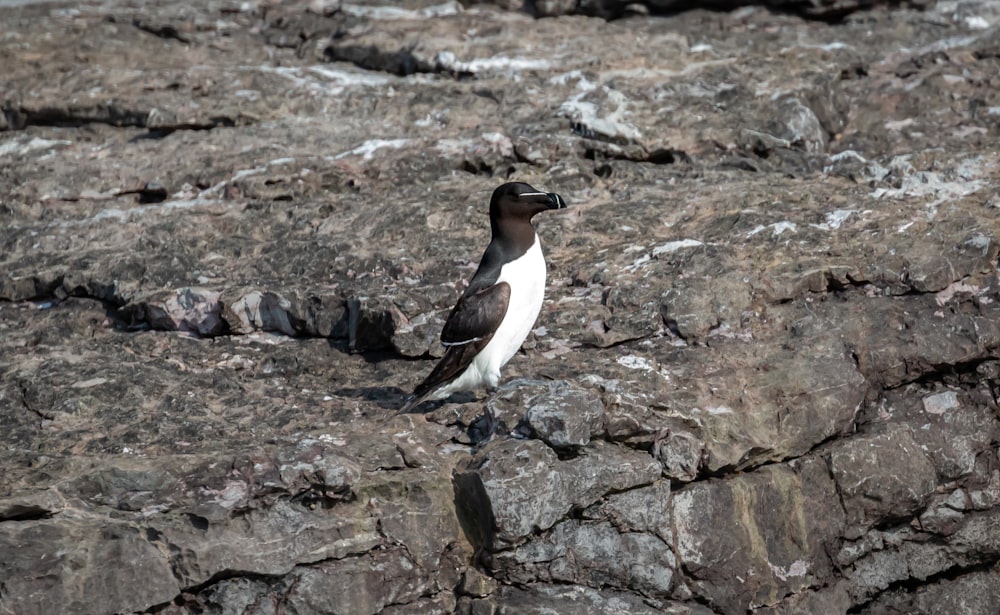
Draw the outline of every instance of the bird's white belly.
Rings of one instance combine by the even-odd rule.
[[[475,358],[470,366],[454,381],[438,392],[445,397],[454,392],[474,389],[484,385],[494,387],[499,384],[500,370],[516,353],[535,324],[543,302],[546,279],[546,265],[537,234],[534,243],[524,255],[502,267],[497,282],[508,282],[511,290],[507,312],[490,342]]]

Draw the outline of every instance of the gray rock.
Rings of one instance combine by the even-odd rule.
[[[628,11],[637,11],[637,7],[643,7],[649,11],[665,11],[670,12],[680,10],[688,6],[681,0],[642,0],[637,2],[628,0],[533,0],[527,4],[538,16],[552,16],[579,13],[611,18],[620,16]],[[812,17],[827,19],[834,19],[853,12],[870,8],[875,3],[856,0],[767,0],[761,4],[780,10],[796,12]],[[723,10],[743,7],[745,3],[722,0],[712,0],[708,5],[717,10]],[[908,4],[916,8],[925,8],[932,4],[925,0],[909,0]],[[509,0],[494,0],[494,3],[509,9],[517,9],[521,6],[516,3],[511,6]]]
[[[806,590],[790,596],[785,600],[775,606],[756,609],[755,613],[763,615],[811,615],[815,613],[846,613],[852,604],[850,596],[845,587],[846,583],[840,583],[832,587],[813,590]]]
[[[152,328],[165,330],[189,332],[205,337],[215,336],[223,332],[227,326],[221,318],[222,306],[219,292],[200,288],[182,288],[173,292],[161,293],[149,297],[145,302],[145,319]]]
[[[67,504],[64,497],[55,489],[47,489],[42,491],[28,492],[0,500],[0,520],[10,520],[37,519],[50,517],[64,509]]]
[[[643,532],[656,535],[666,543],[672,545],[674,541],[670,515],[670,484],[662,479],[650,485],[612,494],[583,511],[584,518],[595,520],[608,519],[619,532]]]
[[[647,596],[670,597],[677,564],[669,544],[651,534],[640,532],[621,532],[608,522],[584,522],[569,520],[558,524],[540,537],[514,549],[497,553],[490,561],[497,577],[508,583],[521,584],[536,579],[544,581],[570,583],[599,588],[631,589]]]
[[[390,605],[380,612],[388,615],[449,615],[456,612],[457,602],[455,594],[450,591],[446,590],[429,597],[422,597],[406,604]]]
[[[830,453],[829,460],[832,475],[836,481],[850,523],[866,526],[878,520],[903,518],[921,509],[928,501],[937,483],[937,474],[933,465],[905,426],[890,425],[884,433],[853,439]]]
[[[0,613],[235,612],[537,613],[991,611],[998,556],[1000,344],[998,176],[998,6],[982,0],[884,5],[845,0],[682,7],[672,0],[460,3],[435,1],[87,2],[8,2],[0,11],[4,90],[0,108],[0,373]],[[524,347],[505,368],[499,393],[451,399],[422,416],[394,414],[440,353],[440,324],[470,278],[489,238],[487,196],[507,179],[560,192],[571,209],[537,222],[550,272],[542,312]],[[478,444],[485,402],[501,421],[492,443]]]
[[[947,612],[959,615],[979,615],[993,612],[998,598],[997,585],[999,571],[995,565],[985,570],[968,572],[953,579],[948,578],[927,584],[913,592],[891,591],[884,594],[860,612],[866,615],[894,610],[901,612],[911,611],[918,612]]]
[[[537,440],[504,440],[489,444],[479,452],[468,469],[456,475],[457,497],[466,517],[477,529],[477,539],[490,549],[499,549],[522,542],[535,531],[549,528],[574,508],[584,508],[611,491],[625,489],[653,482],[660,474],[659,466],[649,455],[598,441],[593,442],[574,459],[560,460],[552,450]]]
[[[524,415],[524,422],[529,434],[542,440],[554,448],[561,449],[585,446],[593,436],[598,435],[603,431],[604,407],[600,399],[591,391],[574,387],[567,382],[555,382],[540,386],[535,394],[526,396],[523,403],[527,409]]]
[[[780,466],[769,466],[751,474],[718,481],[698,481],[672,494],[672,509],[678,557],[687,573],[691,590],[726,612],[737,604],[753,604],[759,607],[776,605],[789,595],[798,593],[812,586],[815,580],[828,574],[833,567],[823,546],[843,529],[843,520],[838,518],[839,505],[835,488],[824,467],[814,462],[796,469]],[[725,570],[741,570],[735,577]],[[729,528],[725,531],[715,531],[709,528]]]
[[[697,476],[703,460],[704,447],[702,442],[693,434],[685,431],[675,432],[669,430],[654,442],[653,449],[653,454],[660,462],[663,468],[664,475],[679,480],[687,482],[694,480]]]
[[[389,605],[416,602],[433,586],[433,582],[416,580],[406,573],[416,565],[400,550],[376,552],[297,569],[286,581],[288,586],[286,598],[290,607],[296,612],[345,612],[374,614],[380,612]]]
[[[231,302],[227,302],[227,320],[232,321],[234,330],[246,334],[256,331],[272,331],[292,335],[296,332],[289,313],[291,306],[287,299],[271,292],[263,293],[259,291],[251,291]]]
[[[266,612],[261,608],[261,598],[267,595],[270,588],[266,582],[243,578],[235,578],[221,581],[210,588],[205,594],[205,603],[215,611],[223,615],[238,615],[243,613]]]
[[[579,613],[585,615],[595,615],[612,612],[630,615],[647,615],[667,613],[671,615],[709,615],[712,611],[706,607],[695,604],[677,603],[669,601],[651,601],[641,599],[632,595],[612,590],[600,591],[590,588],[565,584],[538,584],[525,587],[505,586],[497,597],[497,613],[508,614],[521,613],[541,615],[545,613]]]
[[[464,572],[460,585],[456,588],[456,592],[460,595],[482,598],[492,594],[497,588],[497,584],[493,579],[474,568],[470,568]]]
[[[4,592],[0,604],[6,611],[19,613],[66,612],[111,613],[117,611],[136,611],[167,602],[179,593],[178,579],[173,576],[168,557],[136,527],[128,522],[114,522],[100,517],[82,518],[69,521],[64,518],[22,521],[6,521],[0,525],[0,549],[5,555],[0,566],[0,576],[4,581]],[[108,562],[117,562],[114,575],[107,575]],[[61,544],[60,550],[51,551],[52,544]]]
[[[660,298],[660,314],[662,318],[675,333],[685,340],[696,342],[704,340],[714,328],[718,327],[722,322],[739,322],[741,313],[751,307],[751,289],[743,275],[735,273],[727,276],[716,276],[707,292],[697,286],[693,289],[689,280],[674,280]],[[704,258],[711,258],[708,254]]]
[[[885,595],[898,602],[900,593],[887,590],[904,582],[925,582],[948,570],[962,570],[994,563],[999,544],[996,523],[996,515],[991,512],[967,516],[953,534],[940,541],[928,543],[926,535],[908,528],[874,533],[868,537],[870,551],[851,564],[852,572],[849,590],[855,603],[861,600],[869,601],[876,596]]]

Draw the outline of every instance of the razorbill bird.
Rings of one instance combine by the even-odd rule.
[[[445,399],[455,392],[498,387],[501,369],[516,353],[534,325],[542,305],[546,280],[546,266],[539,239],[531,220],[533,216],[545,210],[566,208],[565,202],[558,194],[542,192],[525,183],[515,182],[502,184],[492,194],[489,212],[492,238],[470,283],[450,313],[441,333],[445,354],[424,381],[415,388],[413,395],[399,412],[407,412],[426,401]]]

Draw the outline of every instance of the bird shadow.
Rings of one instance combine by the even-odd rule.
[[[432,414],[448,405],[458,405],[467,404],[479,401],[479,397],[474,392],[468,391],[463,391],[454,393],[446,399],[438,400],[427,400],[412,408],[407,414],[421,414],[425,415]]]

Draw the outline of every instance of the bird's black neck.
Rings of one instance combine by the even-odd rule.
[[[491,219],[491,230],[492,234],[491,245],[496,244],[504,257],[505,263],[515,260],[526,253],[534,244],[536,232],[530,221],[523,218],[514,218],[498,217]]]

